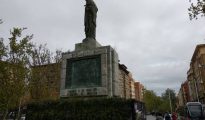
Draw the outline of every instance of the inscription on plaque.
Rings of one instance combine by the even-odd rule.
[[[101,58],[99,54],[98,56],[86,57],[74,59],[69,59],[67,60],[66,77],[66,86],[64,86],[68,89],[82,88],[95,87],[100,87],[101,85]]]

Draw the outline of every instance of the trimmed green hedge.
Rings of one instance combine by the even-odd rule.
[[[68,100],[50,101],[34,103],[28,105],[27,109],[26,120],[130,120],[134,119],[133,112],[133,105],[134,101],[116,98],[108,99],[102,98],[104,99],[98,99],[78,100]]]

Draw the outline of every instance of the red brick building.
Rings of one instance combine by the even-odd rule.
[[[135,99],[139,101],[143,101],[143,96],[144,92],[143,94],[144,90],[144,86],[139,82],[135,82]]]

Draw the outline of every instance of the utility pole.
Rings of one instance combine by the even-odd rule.
[[[170,89],[168,89],[169,91],[169,96],[170,108],[172,114],[172,105],[170,93]]]

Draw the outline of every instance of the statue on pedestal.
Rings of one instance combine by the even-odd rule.
[[[86,39],[87,39],[91,38],[95,40],[96,32],[96,21],[98,8],[97,7],[93,0],[86,0],[85,11],[84,23],[85,27],[85,31]]]

